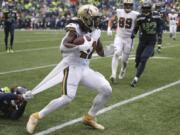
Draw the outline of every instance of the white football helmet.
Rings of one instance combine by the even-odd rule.
[[[133,0],[123,0],[124,10],[128,13],[132,11],[133,9]]]
[[[99,22],[98,18],[99,20],[100,14],[99,10],[96,6],[88,4],[86,5],[84,5],[79,8],[77,14],[79,19],[83,22],[85,26],[92,30],[94,28],[98,27],[99,23]]]

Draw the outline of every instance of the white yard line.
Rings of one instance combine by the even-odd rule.
[[[58,64],[50,64],[48,65],[40,66],[28,68],[19,69],[15,70],[8,71],[0,72],[0,75],[10,74],[11,73],[15,73],[27,71],[32,71],[33,70],[47,68],[56,66]],[[150,59],[171,59],[173,58],[167,57],[153,57]],[[134,55],[131,55],[129,59],[130,60],[134,60],[134,58],[135,60]],[[95,59],[107,58],[105,57],[95,57],[93,58],[92,59],[92,60]],[[111,57],[110,55],[109,57]]]
[[[114,104],[103,109],[98,112],[98,115],[102,114],[117,108],[123,105],[125,105],[136,101],[137,100],[144,98],[153,94],[161,91],[174,86],[180,83],[180,80],[173,82],[158,88],[142,94],[126,100],[118,102],[119,103]],[[61,124],[47,129],[39,132],[33,135],[43,135],[51,133],[55,131],[71,125],[78,123],[82,121],[82,117],[81,117],[74,119]]]
[[[37,48],[27,49],[15,50],[15,53],[26,52],[36,51],[45,50],[53,49],[57,49],[59,47],[53,46],[55,47],[51,47]],[[7,54],[7,52],[0,52],[0,54]]]
[[[37,48],[27,49],[15,50],[15,53],[25,52],[38,51],[42,50],[55,49],[59,48],[59,46],[56,46],[52,47],[47,47]],[[176,47],[180,46],[180,45],[174,45],[170,46],[171,45],[163,47],[161,48],[169,48]],[[5,51],[4,52],[0,52],[0,54],[7,54]],[[95,56],[98,54],[93,54]]]
[[[34,70],[39,69],[51,67],[58,65],[56,64],[49,64],[51,65],[37,66],[39,67],[26,68],[14,70],[4,72],[0,72],[0,75],[8,74],[12,73],[16,73],[21,72]]]
[[[49,47],[35,48],[27,49],[15,50],[15,53],[26,52],[37,51],[51,49],[55,49],[59,48],[59,46],[55,46],[53,47]],[[179,47],[180,45],[170,45],[166,46],[162,47],[162,48],[166,48]],[[42,41],[50,41],[48,40],[36,40],[37,42]],[[0,54],[7,54],[5,51],[4,52],[0,52]],[[33,42],[29,40],[30,41],[25,41],[28,42]],[[106,41],[104,42],[108,42],[110,41]],[[53,39],[53,41],[54,41],[54,40]]]

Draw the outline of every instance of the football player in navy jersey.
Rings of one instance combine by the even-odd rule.
[[[152,14],[152,5],[149,3],[143,3],[141,8],[141,12],[142,12],[137,18],[136,24],[134,30],[132,34],[132,38],[134,38],[135,34],[139,31],[139,43],[136,52],[136,56],[135,60],[136,64],[136,72],[135,76],[132,81],[131,84],[132,87],[135,87],[137,83],[145,68],[147,61],[148,60],[150,56],[152,56],[154,52],[154,49],[157,39],[155,38],[160,37],[159,35],[161,31],[161,26],[160,28],[161,22],[160,16]]]
[[[163,13],[161,9],[162,4],[160,3],[156,3],[155,6],[155,11],[153,13],[154,16],[159,16],[161,21],[160,30],[160,31],[159,35],[156,35],[160,37],[157,37],[157,48],[158,46],[157,51],[159,54],[161,51],[162,45],[163,31],[165,28],[165,22],[164,17],[165,19],[164,15],[164,11]]]
[[[19,86],[18,87],[14,87],[12,88],[6,87],[0,88],[0,117],[6,118],[9,119],[14,119],[12,120],[18,119],[22,116],[25,110],[25,109],[27,102],[24,98],[23,95],[27,90],[26,88]]]
[[[14,34],[16,22],[17,16],[15,9],[15,8],[12,1],[9,1],[7,7],[4,9],[3,14],[4,28],[5,40],[4,38],[5,42],[5,47],[8,54],[10,52],[11,53],[15,52],[13,50]],[[10,35],[10,45],[9,47],[8,43],[9,33]]]

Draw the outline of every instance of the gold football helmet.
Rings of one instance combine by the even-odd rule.
[[[85,26],[92,30],[94,28],[98,27],[99,23],[99,20],[100,14],[99,10],[96,6],[88,4],[86,5],[84,5],[79,8],[77,14],[79,19],[83,22]]]
[[[132,11],[133,9],[133,0],[123,0],[124,10],[128,13]]]

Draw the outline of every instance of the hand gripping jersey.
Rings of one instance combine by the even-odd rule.
[[[169,20],[169,24],[172,25],[176,25],[176,21],[177,21],[178,14],[173,14],[169,13],[168,16]]]
[[[139,14],[138,12],[134,11],[132,11],[128,13],[126,13],[124,9],[117,9],[117,15],[118,19],[117,26],[117,35],[121,36],[122,37],[130,37],[132,32],[133,31],[136,19]]]

